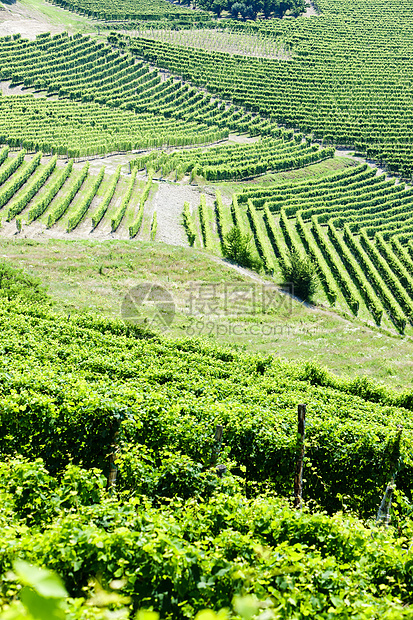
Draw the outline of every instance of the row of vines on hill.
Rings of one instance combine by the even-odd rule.
[[[408,0],[397,3],[374,0],[367,5],[361,0],[350,3],[331,0],[320,0],[317,5],[322,17],[281,20],[265,20],[249,24],[247,32],[271,38],[292,55],[287,60],[251,57],[210,50],[204,50],[146,38],[144,34],[138,39],[114,34],[109,38],[114,44],[127,45],[136,58],[143,58],[237,105],[241,105],[269,119],[299,130],[328,145],[333,144],[355,149],[367,156],[386,163],[391,170],[411,178],[413,170],[413,149],[411,139],[413,124],[412,84],[410,78],[413,66],[413,33],[411,27],[411,6]],[[246,29],[239,24],[240,33]]]
[[[245,235],[251,235],[251,250],[264,270],[280,281],[291,251],[301,257],[309,256],[316,267],[319,283],[319,297],[365,320],[372,320],[378,325],[394,326],[401,334],[413,324],[413,244],[410,237],[413,232],[413,190],[364,164],[300,181],[278,181],[261,185],[252,185],[233,195],[231,205],[222,203],[221,193],[217,190],[214,211],[205,207],[205,196],[198,213],[186,203],[183,214],[183,220],[189,243],[201,245],[214,252],[220,247],[216,237],[223,241],[230,228],[235,226]],[[200,225],[201,237],[197,232],[197,218]]]
[[[357,315],[363,304],[376,324],[380,325],[384,314],[402,334],[408,324],[413,324],[413,263],[412,247],[406,244],[413,229],[413,191],[403,184],[398,183],[364,164],[319,178],[247,188],[237,196],[237,203],[247,209],[251,203],[262,214],[278,261],[283,260],[283,249],[294,247],[296,251],[309,254],[317,266],[320,283],[330,304],[336,303],[339,290],[344,302],[352,313]]]
[[[42,153],[38,152],[34,157],[29,158],[23,150],[11,156],[8,146],[0,150],[0,217],[8,222],[15,220],[19,231],[23,226],[39,221],[49,229],[57,224],[71,232],[83,222],[87,222],[92,230],[100,226],[103,231],[110,225],[109,231],[116,232],[122,224],[121,235],[125,234],[124,230],[136,216],[139,226],[135,223],[129,227],[130,237],[134,237],[141,227],[144,217],[144,208],[153,187],[151,175],[145,182],[136,180],[137,171],[136,167],[129,177],[121,174],[121,165],[113,175],[107,175],[103,166],[97,174],[91,174],[89,161],[79,169],[73,167],[73,159],[62,166],[58,165],[56,155],[42,163]]]
[[[0,143],[71,157],[162,147],[208,144],[227,138],[230,131],[248,132],[252,135],[278,136],[281,130],[270,120],[222,100],[171,76],[163,80],[161,74],[147,63],[109,45],[81,35],[70,37],[65,33],[54,36],[43,35],[32,41],[8,37],[0,39],[0,78],[27,88],[46,91],[48,95],[58,95],[59,101],[35,98],[31,95],[0,98]]]
[[[321,148],[317,145],[313,145],[308,141],[303,140],[303,136],[279,129],[280,138],[263,138],[251,144],[241,145],[225,145],[206,149],[193,149],[182,151],[177,151],[171,154],[161,151],[155,151],[138,158],[132,163],[140,169],[150,166],[163,176],[167,176],[174,172],[177,179],[181,179],[187,174],[192,182],[199,176],[209,181],[230,180],[241,180],[263,174],[270,171],[275,172],[284,171],[305,166],[334,156],[334,148]]]

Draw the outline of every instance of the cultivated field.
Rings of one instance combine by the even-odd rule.
[[[20,0],[0,4],[0,454],[0,620],[305,620],[412,619],[413,313],[413,6],[405,0],[319,0],[306,6],[301,0],[234,2],[202,0]]]

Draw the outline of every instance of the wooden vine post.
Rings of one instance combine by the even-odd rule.
[[[216,425],[215,429],[214,442],[213,450],[212,455],[212,461],[213,465],[215,465],[217,461],[220,451],[221,451],[223,434],[223,426],[221,425]]]
[[[113,493],[115,489],[118,470],[116,463],[116,454],[118,450],[118,441],[119,431],[120,425],[118,420],[112,422],[112,429],[113,431],[111,443],[111,451],[108,456],[109,456],[109,471],[107,481],[107,490],[111,493]]]
[[[302,497],[303,469],[305,450],[305,429],[306,409],[306,405],[300,404],[298,407],[298,426],[297,449],[294,483],[294,507],[301,510]]]
[[[387,486],[377,513],[376,522],[377,523],[388,527],[391,518],[390,516],[390,512],[393,494],[395,489],[395,483],[398,470],[398,464],[400,457],[400,446],[402,433],[403,429],[401,425],[398,425],[398,430],[393,448],[393,452],[390,458],[391,479]]]
[[[212,450],[211,465],[215,466],[215,470],[217,477],[222,478],[225,474],[228,468],[223,464],[218,464],[217,466],[218,457],[222,448],[223,430],[223,425],[216,425],[215,429],[213,449]]]

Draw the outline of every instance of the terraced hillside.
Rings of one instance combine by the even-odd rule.
[[[135,62],[131,55],[85,36],[77,35],[70,37],[65,34],[52,36],[46,35],[37,37],[35,41],[26,41],[17,37],[0,39],[0,79],[11,81],[12,86],[20,85],[50,98],[45,100],[29,94],[25,97],[4,97],[0,99],[0,137],[2,142],[21,146],[25,140],[29,148],[64,153],[74,156],[108,153],[114,150],[131,150],[139,148],[210,143],[226,138],[230,130],[240,132],[251,131],[253,135],[279,133],[278,127],[269,120],[249,114],[242,108],[231,107],[224,102],[171,76],[166,79],[146,62]],[[59,96],[59,101],[49,99],[53,96]]]
[[[327,620],[332,606],[353,620],[383,615],[389,608],[396,617],[409,618],[411,560],[404,543],[393,531],[369,527],[350,515],[294,511],[287,505],[293,486],[296,446],[296,405],[304,401],[309,404],[305,498],[312,498],[329,511],[340,509],[344,500],[367,517],[374,513],[389,475],[398,466],[399,527],[410,538],[412,527],[406,514],[410,495],[412,434],[411,393],[397,395],[366,381],[340,381],[313,365],[295,365],[188,340],[172,341],[154,336],[132,325],[89,316],[57,317],[43,306],[3,301],[0,310],[2,425],[4,432],[0,440],[3,543],[7,545],[0,571],[9,588],[0,598],[3,609],[18,591],[9,572],[15,557],[59,572],[73,600],[66,601],[74,618],[103,618],[93,595],[99,589],[93,579],[97,573],[104,589],[115,585],[135,608],[152,606],[163,615],[183,619],[205,608],[232,608],[234,595],[254,594],[257,608],[276,604],[282,618],[293,618],[297,606]],[[116,440],[116,489],[104,489]],[[223,426],[223,443],[219,451],[214,436],[215,425]],[[404,425],[404,443],[400,446],[396,424]],[[113,594],[110,605],[125,607]],[[133,615],[127,604],[122,619]],[[84,596],[93,597],[85,607]]]
[[[236,26],[242,31],[263,35],[277,42],[278,47],[292,53],[288,60],[249,57],[170,43],[167,36],[164,41],[141,38],[121,39],[119,35],[111,36],[110,41],[129,45],[130,50],[137,58],[144,58],[222,97],[303,132],[329,144],[348,146],[356,149],[367,156],[386,163],[390,170],[411,178],[413,169],[413,152],[411,140],[413,121],[412,88],[411,78],[413,62],[412,4],[408,0],[389,2],[385,0],[317,0],[318,16],[278,20],[261,20]]]
[[[222,202],[221,193],[217,191],[214,210],[200,206],[198,213],[194,205],[186,207],[186,227],[189,238],[193,228],[196,239],[199,226],[199,242],[217,253],[232,225],[253,236],[256,250],[266,271],[274,274],[279,280],[282,265],[288,263],[290,249],[303,257],[309,255],[317,267],[320,288],[329,304],[376,323],[393,324],[401,334],[413,323],[413,247],[411,241],[413,214],[413,189],[363,164],[318,178],[251,186],[234,195],[230,206]]]
[[[333,147],[321,148],[310,137],[276,125],[273,104],[265,88],[272,70],[295,69],[300,57],[300,45],[288,45],[287,34],[319,27],[320,22],[330,24],[348,14],[341,3],[336,15],[327,2],[321,17],[251,25],[294,51],[291,59],[274,61],[215,53],[193,52],[166,43],[110,35],[111,46],[84,36],[44,35],[29,43],[17,37],[0,40],[0,77],[35,93],[3,97],[0,102],[0,141],[14,147],[51,154],[51,160],[40,165],[40,152],[28,163],[21,154],[3,163],[4,176],[1,197],[3,220],[14,222],[18,231],[37,222],[57,230],[100,230],[133,237],[139,233],[144,217],[144,206],[151,190],[152,174],[200,184],[249,179],[258,175],[303,168],[334,155]],[[260,256],[264,269],[280,280],[280,268],[288,259],[287,248],[296,248],[300,255],[310,254],[318,267],[324,298],[337,307],[368,320],[395,326],[403,334],[413,319],[411,304],[412,273],[409,237],[411,230],[411,190],[363,167],[305,183],[268,185],[245,190],[233,197],[231,212],[217,191],[215,215],[205,200],[186,208],[185,225],[192,242],[219,254],[224,237],[234,223],[253,235],[256,255]],[[55,156],[70,158],[145,149],[135,162],[133,174],[127,179],[119,172],[109,179],[102,170],[90,175],[87,163],[81,170],[69,163],[63,171]],[[252,62],[268,75],[259,82],[265,87],[258,99],[266,102],[265,106],[239,95],[246,91],[240,78],[234,91],[230,81],[252,72]],[[178,150],[182,146],[211,143],[227,138],[230,131],[247,133],[256,141],[208,148]],[[372,43],[379,46],[384,26],[395,17],[389,8],[378,21],[374,12],[368,17],[377,34]],[[162,74],[146,61],[151,60],[179,75]],[[258,72],[247,90],[253,97],[258,96],[254,86],[261,79]],[[218,93],[231,101],[214,96],[190,84],[187,80]],[[157,214],[151,211],[151,230],[157,229]],[[145,180],[135,170],[144,170],[151,175]],[[224,65],[226,87],[219,86]],[[323,142],[347,142],[323,136]],[[407,8],[400,16],[401,24],[408,14]],[[398,149],[405,139],[397,134]],[[356,2],[356,14],[365,15]],[[173,153],[164,150],[172,146],[178,147]],[[404,69],[408,53],[399,66]],[[238,105],[242,100],[251,110]],[[323,107],[323,116],[332,117]],[[403,132],[410,126],[403,121]],[[376,129],[386,132],[384,124]],[[384,132],[381,139],[388,143]]]
[[[9,147],[4,147],[0,152],[0,215],[4,233],[19,232],[28,226],[35,227],[37,235],[43,230],[50,230],[50,234],[63,234],[81,230],[86,235],[93,231],[97,236],[115,233],[122,238],[135,237],[139,232],[143,221],[145,204],[154,188],[151,178],[137,178],[136,170],[131,174],[125,171],[126,166],[119,165],[113,174],[106,174],[104,165],[91,174],[89,162],[75,165],[72,159],[66,162],[58,161],[57,156],[42,159],[42,153],[38,152],[34,157],[27,156],[25,150],[10,153]]]
[[[375,170],[363,165],[318,181],[312,181],[246,190],[238,196],[238,204],[246,204],[248,209],[261,212],[278,263],[288,260],[286,253],[287,248],[294,248],[301,255],[309,253],[318,267],[321,281],[326,294],[332,304],[336,302],[339,293],[343,295],[350,310],[357,315],[363,302],[376,323],[380,324],[385,311],[399,331],[403,332],[407,323],[413,323],[413,297],[412,262],[408,247],[403,246],[411,237],[413,211],[413,190],[403,184],[396,184],[394,179],[387,179],[385,174],[378,175]]]
[[[32,7],[24,23],[40,15],[36,29],[50,18],[51,30],[28,42],[19,33],[0,39],[0,290],[0,620],[334,620],[413,620],[413,394],[411,388],[413,320],[413,5],[406,0],[319,0],[302,15],[303,0],[238,3],[215,0],[52,0],[17,0],[0,11],[1,32],[14,32],[24,6]],[[285,274],[292,262],[316,270],[317,291],[297,300]],[[316,354],[338,374],[315,364]],[[73,37],[59,31],[72,26]]]

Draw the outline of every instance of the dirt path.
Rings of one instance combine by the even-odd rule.
[[[310,0],[306,11],[303,16],[307,17],[318,16],[319,16],[319,12],[316,9],[313,2]]]
[[[64,31],[68,31],[70,35],[76,32],[87,32],[92,34],[99,31],[99,23],[54,5],[43,0],[32,0],[12,1],[8,0],[0,5],[0,36],[19,34],[25,39],[35,40],[36,36],[42,33],[49,32],[53,35]]]
[[[23,84],[20,84],[16,86],[11,87],[11,81],[0,82],[2,96],[28,95],[32,95],[36,98],[46,98],[51,101],[59,100],[57,95],[48,95],[46,90],[41,91],[37,91],[32,88],[25,88]]]
[[[364,164],[366,163],[369,167],[374,168],[380,173],[386,173],[387,177],[396,179],[396,184],[400,182],[399,178],[392,175],[387,172],[385,168],[382,167],[374,161],[368,160],[360,156],[353,156],[354,150],[343,149],[337,148],[335,151],[335,157],[347,157],[360,164]]]
[[[19,2],[9,4],[2,4],[3,9],[0,13],[0,36],[4,36],[17,34],[21,34],[23,38],[34,40],[37,35],[46,32],[51,32],[51,34],[56,34],[64,30],[64,25],[56,26],[47,19],[45,15],[38,11],[25,6]]]
[[[188,201],[192,207],[199,204],[200,196],[200,192],[198,188],[187,185],[182,185],[163,182],[159,182],[159,188],[154,198],[152,205],[153,210],[157,212],[157,217],[158,223],[156,239],[167,244],[188,246],[184,229],[181,223],[181,219],[184,202]]]

